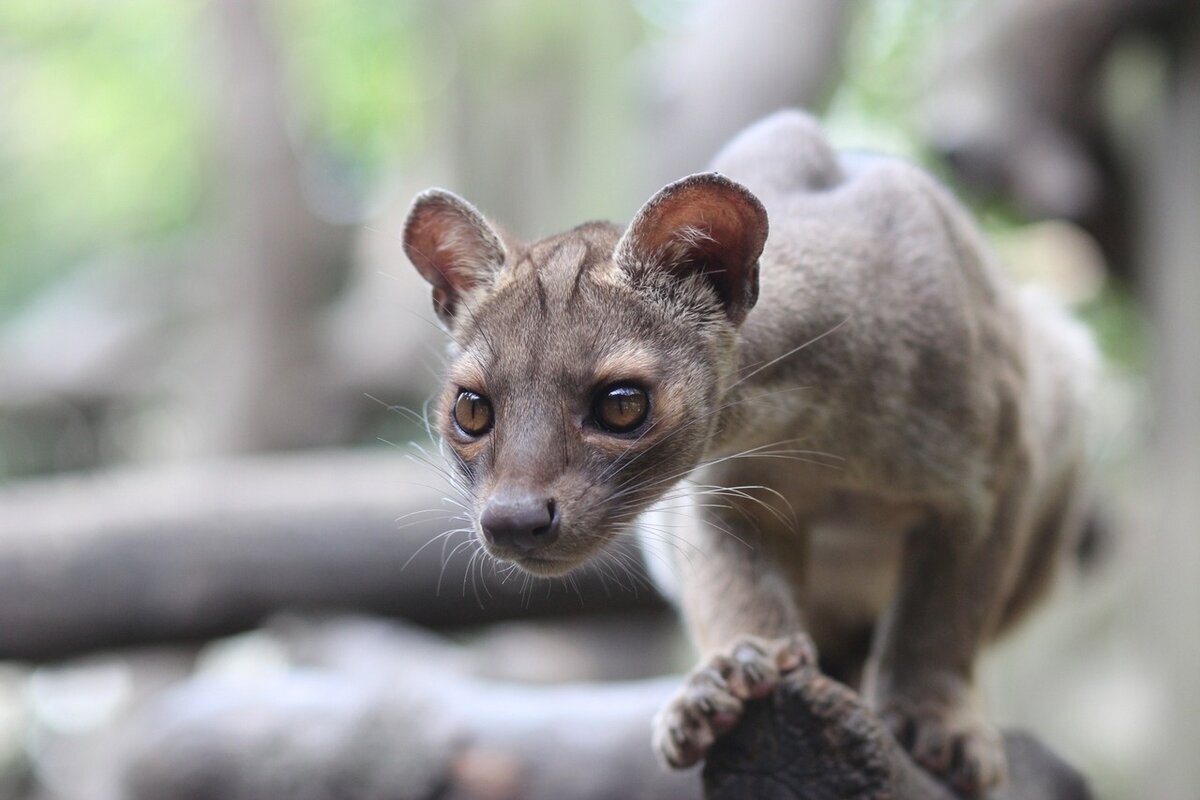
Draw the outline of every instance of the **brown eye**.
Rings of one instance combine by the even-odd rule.
[[[627,433],[637,428],[646,420],[649,410],[649,398],[645,391],[637,387],[629,385],[615,385],[602,390],[594,400],[592,414],[598,426],[611,433]]]
[[[492,428],[493,422],[493,412],[490,402],[482,396],[468,390],[461,390],[455,401],[452,413],[455,422],[462,431],[469,436],[476,437],[482,436]]]

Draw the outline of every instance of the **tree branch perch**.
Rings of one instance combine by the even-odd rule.
[[[810,669],[788,676],[771,698],[751,705],[741,726],[716,744],[704,768],[705,800],[846,800],[959,800],[956,795],[918,766],[852,690]],[[1031,736],[1021,733],[1006,733],[1005,746],[1010,766],[1010,783],[987,796],[989,800],[1088,800],[1091,796],[1082,777]]]

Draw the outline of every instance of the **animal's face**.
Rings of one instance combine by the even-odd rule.
[[[721,397],[735,366],[736,328],[755,301],[757,261],[766,233],[765,214],[749,192],[717,176],[698,176],[667,188],[644,208],[626,233],[606,223],[587,225],[526,247],[502,239],[469,205],[445,192],[428,192],[418,198],[405,229],[405,245],[411,259],[433,285],[435,306],[453,339],[451,367],[433,414],[471,501],[476,530],[489,554],[539,575],[562,575],[597,553],[636,516],[691,470],[702,456],[719,416]]]

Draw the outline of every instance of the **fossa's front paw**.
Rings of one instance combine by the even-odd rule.
[[[1006,780],[1007,764],[1002,738],[983,718],[972,698],[970,688],[964,680],[954,678],[929,682],[926,690],[897,691],[879,703],[878,713],[895,737],[921,766],[941,778],[964,797],[977,797]]]
[[[657,715],[653,724],[653,746],[660,758],[672,768],[686,768],[703,760],[718,737],[734,728],[741,719],[745,702],[769,696],[783,676],[800,668],[816,664],[815,650],[807,636],[798,634],[784,638],[769,640],[749,636],[739,639],[727,652],[709,658],[689,674],[682,689]]]

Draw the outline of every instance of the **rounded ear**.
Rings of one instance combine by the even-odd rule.
[[[759,200],[745,187],[717,173],[700,173],[670,184],[661,190],[640,209],[616,247],[614,258],[617,264],[635,277],[655,271],[664,271],[676,277],[699,275],[714,289],[731,321],[740,324],[754,305],[758,295],[758,261],[768,235],[767,213]]]
[[[403,240],[405,253],[422,276],[432,285],[435,310],[445,323],[449,323],[453,318],[463,296],[477,287],[489,284],[505,259],[505,251],[498,234],[473,206],[453,193],[439,189],[430,189],[417,196],[405,222]]]

